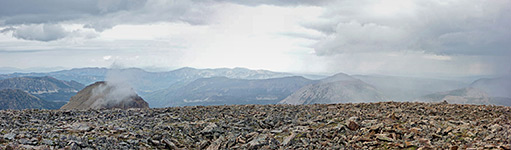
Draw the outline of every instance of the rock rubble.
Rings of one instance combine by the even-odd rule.
[[[0,110],[0,149],[511,149],[511,108],[500,106],[447,104],[436,103],[381,102],[379,103],[291,105],[251,105],[178,107],[157,109],[69,110],[40,110],[36,109],[18,110]]]

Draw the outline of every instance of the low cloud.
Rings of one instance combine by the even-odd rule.
[[[50,24],[51,25],[45,24],[40,24],[38,25],[24,25],[19,27],[14,30],[13,31],[13,37],[20,39],[28,40],[45,41],[51,41],[58,40],[64,38],[70,34],[66,30],[62,27],[63,26]]]
[[[91,98],[102,97],[92,104],[92,108],[97,108],[107,106],[114,106],[124,101],[132,100],[133,97],[137,96],[136,92],[130,83],[130,81],[136,79],[133,73],[122,69],[120,65],[114,63],[108,71],[105,78],[107,84],[103,84],[93,89]]]
[[[12,36],[18,39],[37,41],[41,41],[46,42],[58,40],[69,37],[89,38],[94,38],[98,36],[98,33],[91,31],[80,30],[76,30],[70,31],[65,29],[62,25],[58,24],[31,24],[29,25],[23,25],[15,27],[5,28],[7,29],[2,30],[2,33],[7,33],[12,32]]]

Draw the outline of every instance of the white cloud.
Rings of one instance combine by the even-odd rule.
[[[108,56],[103,56],[103,60],[107,61],[111,60],[112,56],[110,55],[106,55]]]
[[[39,41],[47,42],[52,41],[58,40],[66,38],[84,38],[88,39],[97,37],[99,35],[93,31],[88,31],[85,29],[66,29],[65,25],[57,24],[30,24],[28,25],[23,25],[15,26],[4,29],[1,33],[7,34],[11,34],[14,38],[26,40]]]

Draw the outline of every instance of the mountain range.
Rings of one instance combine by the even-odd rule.
[[[448,91],[429,94],[422,97],[420,99],[424,101],[437,102],[445,101],[449,103],[466,104],[491,104],[490,101],[490,96],[485,92],[481,90],[476,88],[468,87],[469,88],[464,88]]]
[[[142,95],[159,90],[165,89],[175,84],[186,84],[200,78],[205,78],[221,76],[230,78],[241,79],[265,79],[292,76],[292,74],[286,73],[275,72],[264,70],[252,70],[244,68],[235,68],[231,69],[227,68],[209,69],[198,69],[186,67],[170,71],[162,72],[148,72],[139,68],[114,69],[100,68],[80,68],[44,73],[16,73],[0,75],[0,79],[4,79],[16,77],[28,77],[26,76],[37,77],[50,76],[60,80],[64,80],[69,81],[73,80],[85,85],[91,84],[98,81],[105,81],[109,76],[112,78],[123,78],[130,81],[130,85],[136,89],[138,93]]]
[[[341,73],[319,79],[320,75],[307,75],[315,79],[309,79],[289,73],[283,73],[264,70],[253,70],[242,68],[196,69],[187,67],[171,71],[161,72],[150,72],[137,68],[117,69],[95,68],[81,68],[43,73],[17,73],[0,75],[0,89],[10,89],[15,88],[20,89],[42,100],[55,101],[67,100],[83,88],[83,84],[91,84],[98,81],[113,79],[122,79],[148,102],[150,107],[166,107],[171,106],[241,104],[274,104],[278,103],[291,104],[338,103],[357,102],[394,101],[418,101],[435,102],[447,99],[454,103],[467,103],[509,105],[511,99],[508,91],[511,87],[509,76],[494,78],[485,78],[477,80],[472,83],[458,80],[376,75],[349,75]],[[473,93],[481,93],[483,100],[475,100]]]
[[[41,99],[22,90],[18,89],[4,89],[0,90],[0,110],[9,109],[57,109],[61,107],[61,106],[65,104],[65,102],[58,102],[46,101]]]
[[[470,87],[472,87],[480,89],[484,91],[490,95],[494,97],[511,97],[511,90],[510,92],[511,86],[511,75],[507,75],[509,76],[505,76],[494,78],[485,78],[479,79],[470,84]]]
[[[164,90],[158,91],[146,97],[151,107],[185,106],[190,105],[212,105],[235,104],[275,104],[300,88],[315,81],[301,77],[293,76],[294,77],[289,77],[266,79],[236,79],[224,77],[201,78],[185,85],[176,85]]]
[[[283,104],[316,104],[320,103],[324,104],[337,103],[370,102],[376,102],[385,100],[384,96],[374,87],[360,80],[343,73],[340,73],[320,80],[316,83],[305,86],[300,89],[278,103]]]
[[[448,91],[432,93],[418,98],[415,100],[422,101],[432,101],[436,102],[444,100],[451,103],[468,104],[485,104],[498,105],[511,106],[511,95],[509,90],[511,89],[511,76],[501,76],[503,77],[489,78],[485,78],[479,79],[475,81],[466,87]]]
[[[507,97],[494,97],[482,90],[477,88],[471,87],[462,88],[449,91],[433,93],[417,98],[418,101],[437,102],[445,101],[449,103],[462,104],[473,104],[494,105],[498,105],[511,106],[511,98]]]
[[[84,85],[75,81],[67,81],[59,80],[55,78],[47,76],[41,77],[16,77],[0,80],[0,89],[19,89],[29,93],[34,96],[49,101],[69,101],[70,97],[76,94],[80,90],[84,87]]]
[[[456,80],[436,79],[427,78],[409,77],[392,76],[376,75],[354,75],[353,77],[361,80],[373,86],[379,90],[382,94],[390,100],[397,101],[407,101],[429,94],[438,92],[442,92],[456,89],[463,88],[471,84],[466,82]]]

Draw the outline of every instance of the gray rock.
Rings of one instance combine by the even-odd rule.
[[[253,149],[257,149],[265,145],[268,145],[269,143],[268,139],[267,141],[268,135],[266,134],[259,134],[258,136],[248,143],[249,147]]]
[[[16,134],[14,133],[9,133],[7,134],[6,134],[2,137],[5,139],[9,140],[13,140],[16,136]]]
[[[351,130],[355,130],[359,129],[360,126],[354,121],[352,121],[350,120],[347,125],[347,127]]]
[[[509,149],[508,141],[511,137],[511,108],[498,106],[413,103],[381,102],[383,103],[369,103],[314,105],[253,105],[177,107],[152,109],[106,110],[17,110],[0,110],[0,117],[0,149],[16,149],[46,147],[57,149],[162,149],[230,149],[326,149],[332,148],[345,149],[376,149],[380,148],[397,149],[431,148],[436,149],[462,148],[491,149]],[[357,116],[348,118],[345,116]]]
[[[167,139],[165,139],[161,140],[166,144],[166,148],[169,149],[177,149],[178,148],[172,141]]]
[[[216,139],[215,141],[208,146],[207,150],[218,150],[222,144],[223,141],[223,137]]]
[[[379,140],[388,142],[392,142],[395,141],[391,138],[389,138],[387,134],[376,134],[376,138]]]
[[[296,136],[295,132],[294,134],[293,132],[291,135],[286,137],[283,141],[282,144],[283,146],[287,146],[291,144],[292,144],[293,140]]]
[[[71,125],[68,130],[70,132],[86,132],[92,130],[92,128],[86,123],[75,123]]]
[[[40,142],[43,144],[52,146],[53,144],[54,146],[54,142],[51,140],[48,139],[44,139]]]

